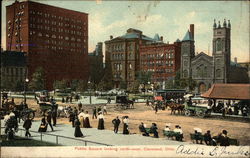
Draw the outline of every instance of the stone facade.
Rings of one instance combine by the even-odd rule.
[[[211,57],[202,52],[195,56],[194,33],[194,25],[189,26],[191,31],[187,32],[182,42],[181,59],[181,78],[191,78],[196,81],[197,85],[196,93],[197,92],[201,93],[209,89],[213,83],[248,83],[249,81],[246,68],[241,67],[241,66],[230,61],[231,57],[231,27],[230,20],[227,24],[225,20],[222,27],[219,21],[218,26],[214,21],[213,30],[213,52]]]
[[[0,78],[1,83],[1,87],[7,86],[2,84],[12,83],[13,84],[17,82],[24,83],[27,73],[27,67],[26,62],[27,58],[25,54],[26,53],[20,52],[8,51],[4,51],[0,53],[1,57],[1,70],[0,68],[1,74],[1,80]]]
[[[120,86],[122,82],[126,83],[128,87],[134,82],[135,78],[136,72],[140,70],[140,60],[139,45],[144,43],[148,41],[153,41],[153,39],[143,35],[142,31],[130,28],[131,29],[128,29],[126,34],[115,38],[112,37],[114,36],[110,36],[110,40],[106,41],[105,42],[105,64],[111,64],[111,70],[112,72],[115,85],[115,88],[120,88]]]

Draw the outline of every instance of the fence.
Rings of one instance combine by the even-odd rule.
[[[80,142],[83,142],[83,146],[89,146],[87,145],[91,143],[92,144],[106,146],[113,146],[108,144],[96,142],[87,140],[73,138],[71,137],[63,136],[54,134],[50,134],[41,132],[31,131],[29,130],[30,133],[34,133],[39,134],[40,140],[40,141],[44,141],[43,137],[44,138],[46,136],[52,136],[56,138],[54,139],[55,141],[54,143],[58,145],[60,144],[59,142],[59,138],[67,139]],[[24,131],[25,133],[25,129],[20,129],[19,127],[18,131]],[[21,138],[22,136],[22,132],[17,132],[20,133]],[[5,127],[1,127],[2,130],[2,128],[4,129]],[[34,140],[36,140],[35,138]]]

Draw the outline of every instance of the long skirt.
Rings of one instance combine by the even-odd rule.
[[[38,130],[38,132],[46,132],[47,130],[47,123],[46,125],[42,124],[41,124]]]
[[[128,126],[125,122],[124,124],[123,129],[123,134],[129,134]]]
[[[105,129],[104,128],[104,119],[99,119],[98,125],[98,129],[101,130]]]
[[[84,118],[82,117],[81,116],[79,122],[80,120],[80,128],[84,128]]]
[[[74,136],[77,137],[82,137],[83,135],[81,131],[80,126],[76,126],[75,129],[75,131]]]
[[[91,128],[90,124],[89,119],[87,116],[84,120],[84,128]]]

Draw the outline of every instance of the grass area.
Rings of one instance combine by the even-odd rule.
[[[0,146],[61,146],[53,143],[45,142],[44,142],[36,140],[20,137],[15,136],[15,139],[13,140],[6,140],[6,136],[4,135],[2,135],[1,138]]]

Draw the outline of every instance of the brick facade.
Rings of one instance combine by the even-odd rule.
[[[140,46],[140,57],[141,55],[140,67],[141,71],[147,72],[151,72],[152,74],[152,82],[158,82],[162,83],[167,80],[171,77],[175,77],[176,71],[178,71],[180,67],[181,47],[181,42],[175,42],[174,44],[156,43],[147,44],[143,45]]]
[[[7,12],[6,17],[7,24],[6,31],[6,46],[7,50],[26,52],[28,53],[28,76],[30,80],[36,68],[43,67],[45,70],[46,89],[53,89],[53,82],[56,80],[68,79],[69,81],[75,79],[87,80],[89,71],[88,66],[88,14],[65,9],[29,1],[19,2],[17,1],[11,5],[6,7]]]

